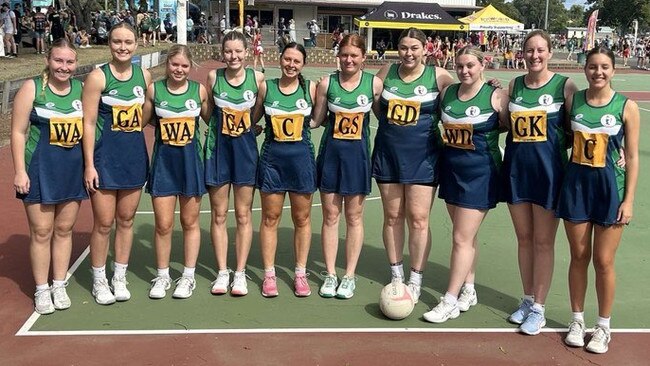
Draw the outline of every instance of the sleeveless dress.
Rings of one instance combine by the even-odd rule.
[[[70,78],[70,90],[67,95],[61,96],[52,92],[47,85],[43,91],[43,81],[42,77],[36,77],[34,81],[36,89],[32,110],[29,117],[30,124],[25,149],[25,164],[30,183],[30,188],[28,194],[15,194],[26,203],[55,204],[86,199],[88,198],[83,179],[84,169],[82,150],[80,143],[83,133],[81,93],[82,95],[82,82]]]
[[[258,89],[254,70],[246,69],[245,80],[238,86],[231,85],[225,78],[225,69],[217,69],[216,81],[212,90],[215,106],[209,125],[205,146],[205,182],[207,186],[219,186],[229,183],[236,185],[254,186],[256,182],[256,177],[258,154],[256,138],[254,131],[251,127],[251,113],[256,101]]]
[[[310,194],[316,191],[316,168],[314,146],[311,140],[310,123],[313,103],[309,92],[310,82],[306,81],[304,88],[299,86],[294,93],[287,95],[281,92],[279,86],[279,79],[266,80],[267,91],[264,104],[265,116],[265,139],[261,149],[257,175],[257,182],[256,186],[260,191],[269,193],[286,192],[292,192]]]
[[[501,163],[501,153],[498,145],[499,135],[499,122],[497,112],[493,109],[491,101],[495,88],[485,84],[473,98],[467,101],[458,100],[458,92],[460,84],[453,84],[447,90],[441,103],[441,113],[444,148],[441,156],[439,197],[451,204],[462,207],[483,210],[494,208],[499,200],[499,170]]]
[[[379,124],[374,145],[372,174],[378,183],[392,183],[436,185],[438,180],[438,171],[437,167],[440,151],[440,132],[437,126],[439,121],[438,108],[438,98],[439,92],[436,81],[435,67],[426,66],[423,73],[418,79],[407,83],[402,80],[398,74],[399,64],[391,65],[385,79],[380,101],[380,112]]]
[[[373,100],[373,74],[362,72],[359,84],[354,90],[348,91],[341,86],[338,73],[330,75],[327,95],[328,107],[328,119],[321,140],[317,162],[317,183],[321,192],[334,193],[342,195],[368,195],[371,190],[371,177],[370,173],[371,163],[369,141],[369,117]]]
[[[156,128],[151,166],[146,191],[153,196],[200,196],[206,193],[204,171],[203,151],[199,136],[199,132],[201,105],[200,84],[194,81],[188,81],[188,88],[184,93],[174,94],[167,89],[166,80],[161,80],[154,83],[154,124]]]
[[[509,109],[511,114],[510,129],[507,136],[504,159],[501,172],[502,192],[501,200],[513,204],[527,202],[535,204],[550,210],[555,209],[567,161],[566,140],[564,129],[564,87],[568,78],[555,73],[547,84],[537,89],[532,89],[525,86],[524,81],[525,75],[517,77],[510,98]]]
[[[607,226],[617,223],[617,213],[625,193],[625,170],[616,164],[620,157],[620,150],[623,146],[624,132],[623,112],[628,98],[616,92],[607,105],[599,107],[590,106],[586,99],[586,89],[574,95],[570,114],[571,126],[574,136],[571,158],[562,187],[556,212],[559,217],[572,222],[590,222],[603,226]]]
[[[121,81],[115,78],[110,69],[109,64],[105,64],[101,68],[106,80],[105,87],[101,93],[96,126],[94,157],[94,162],[99,178],[99,188],[112,190],[127,189],[139,189],[145,184],[148,173],[148,156],[142,126],[142,107],[145,97],[146,84],[141,67],[132,66],[132,75],[129,80]]]

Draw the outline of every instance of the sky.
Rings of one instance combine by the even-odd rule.
[[[586,1],[584,0],[565,0],[564,3],[566,8],[568,9],[573,5],[577,4],[578,5],[585,5]]]

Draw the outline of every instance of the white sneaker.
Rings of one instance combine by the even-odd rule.
[[[424,319],[429,322],[436,323],[443,323],[449,319],[454,319],[458,317],[460,313],[458,306],[450,304],[445,301],[444,297],[442,297],[438,305],[428,312],[423,315]]]
[[[586,350],[593,353],[602,354],[608,352],[608,345],[611,339],[610,329],[600,326],[601,325],[596,325],[592,334],[591,340],[587,344]]]
[[[224,272],[218,271],[216,279],[212,283],[211,293],[215,295],[219,295],[226,294],[227,292],[230,280],[230,269],[228,272]]]
[[[477,304],[477,294],[475,289],[469,289],[465,286],[462,286],[460,294],[458,300],[458,307],[461,312],[465,312],[469,310],[470,307]]]
[[[231,288],[231,295],[239,296],[243,296],[247,295],[248,291],[247,286],[247,277],[244,270],[240,272],[234,272],[233,281],[230,286]]]
[[[585,329],[585,325],[583,321],[573,320],[570,324],[568,333],[564,340],[565,344],[569,346],[576,347],[584,347],[584,340],[586,332]]]
[[[409,283],[407,286],[411,293],[414,303],[415,304],[417,304],[418,303],[421,292],[421,286],[416,285],[412,283]]]
[[[128,282],[125,276],[114,276],[111,281],[115,298],[118,301],[127,301],[131,298],[131,294],[127,288]]]
[[[171,278],[164,276],[160,276],[155,278],[151,281],[152,285],[149,293],[149,297],[153,299],[163,299],[166,295],[166,291],[170,289],[171,285]]]
[[[53,300],[53,305],[56,310],[64,310],[70,308],[71,304],[71,300],[67,294],[66,288],[68,284],[66,281],[62,286],[51,286],[51,292]]]
[[[176,280],[176,286],[174,291],[172,297],[181,299],[185,299],[191,296],[193,291],[196,287],[196,282],[194,277],[181,276],[180,278]]]
[[[92,294],[94,297],[96,302],[101,305],[109,305],[115,303],[116,300],[115,297],[111,291],[109,286],[108,281],[105,277],[100,279],[95,279],[93,283]]]
[[[54,305],[52,301],[51,291],[49,287],[48,289],[36,291],[34,296],[35,310],[38,314],[45,315],[53,313],[55,310]]]

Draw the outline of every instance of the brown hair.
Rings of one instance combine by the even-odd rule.
[[[612,50],[606,47],[600,46],[601,47],[592,48],[586,55],[585,69],[586,69],[588,64],[589,64],[589,59],[593,56],[599,54],[603,54],[607,56],[608,56],[611,61],[613,69],[614,67],[615,69],[615,55]]]
[[[546,41],[549,52],[553,51],[552,50],[552,42],[550,37],[548,33],[542,30],[533,30],[527,34],[522,45],[523,51],[525,52],[527,42],[532,38],[536,36],[540,36],[541,37]]]
[[[138,36],[136,31],[133,26],[126,22],[121,22],[117,24],[113,26],[112,26],[108,34],[108,38],[109,42],[112,38],[112,35],[114,31],[121,28],[125,28],[131,32],[132,32],[137,43]]]
[[[232,30],[234,31],[231,31],[225,35],[222,41],[222,51],[225,47],[226,42],[231,41],[239,41],[244,45],[244,49],[247,50],[248,48],[248,43],[246,38],[244,34],[238,31]]]
[[[418,40],[423,44],[421,45],[425,46],[427,42],[427,38],[425,34],[420,30],[416,28],[412,27],[411,28],[405,29],[400,35],[398,40],[398,44],[404,38],[413,38]]]
[[[346,46],[352,46],[356,47],[360,49],[363,56],[365,56],[366,50],[366,46],[365,39],[358,35],[359,34],[351,33],[343,37],[339,44],[339,50]]]
[[[49,61],[53,49],[58,48],[67,48],[72,50],[75,54],[75,61],[77,58],[77,51],[74,45],[67,40],[68,39],[64,37],[56,40],[52,44],[48,49],[46,53],[46,57]],[[41,74],[42,82],[41,95],[44,95],[46,87],[48,83],[50,70],[48,65],[43,70]]]

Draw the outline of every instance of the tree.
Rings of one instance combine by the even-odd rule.
[[[539,29],[544,28],[545,19],[546,1],[534,0],[513,0],[512,5],[522,14],[524,23],[527,28],[532,28],[534,26]],[[547,30],[552,33],[557,32],[561,32],[565,29],[568,19],[567,11],[564,6],[563,1],[559,0],[549,0],[549,7],[548,18],[549,22]]]
[[[599,25],[611,26],[617,28],[623,33],[629,33],[634,18],[638,20],[640,28],[646,28],[650,23],[650,2],[647,0],[598,0],[594,5],[599,6]]]
[[[584,21],[585,19],[585,8],[581,5],[574,4],[568,11],[568,22],[567,24],[573,27],[583,27],[586,25]]]
[[[69,0],[68,4],[74,13],[76,17],[77,21],[77,25],[79,29],[83,29],[90,30],[91,22],[91,12],[96,12],[104,8],[100,5],[97,0]]]

